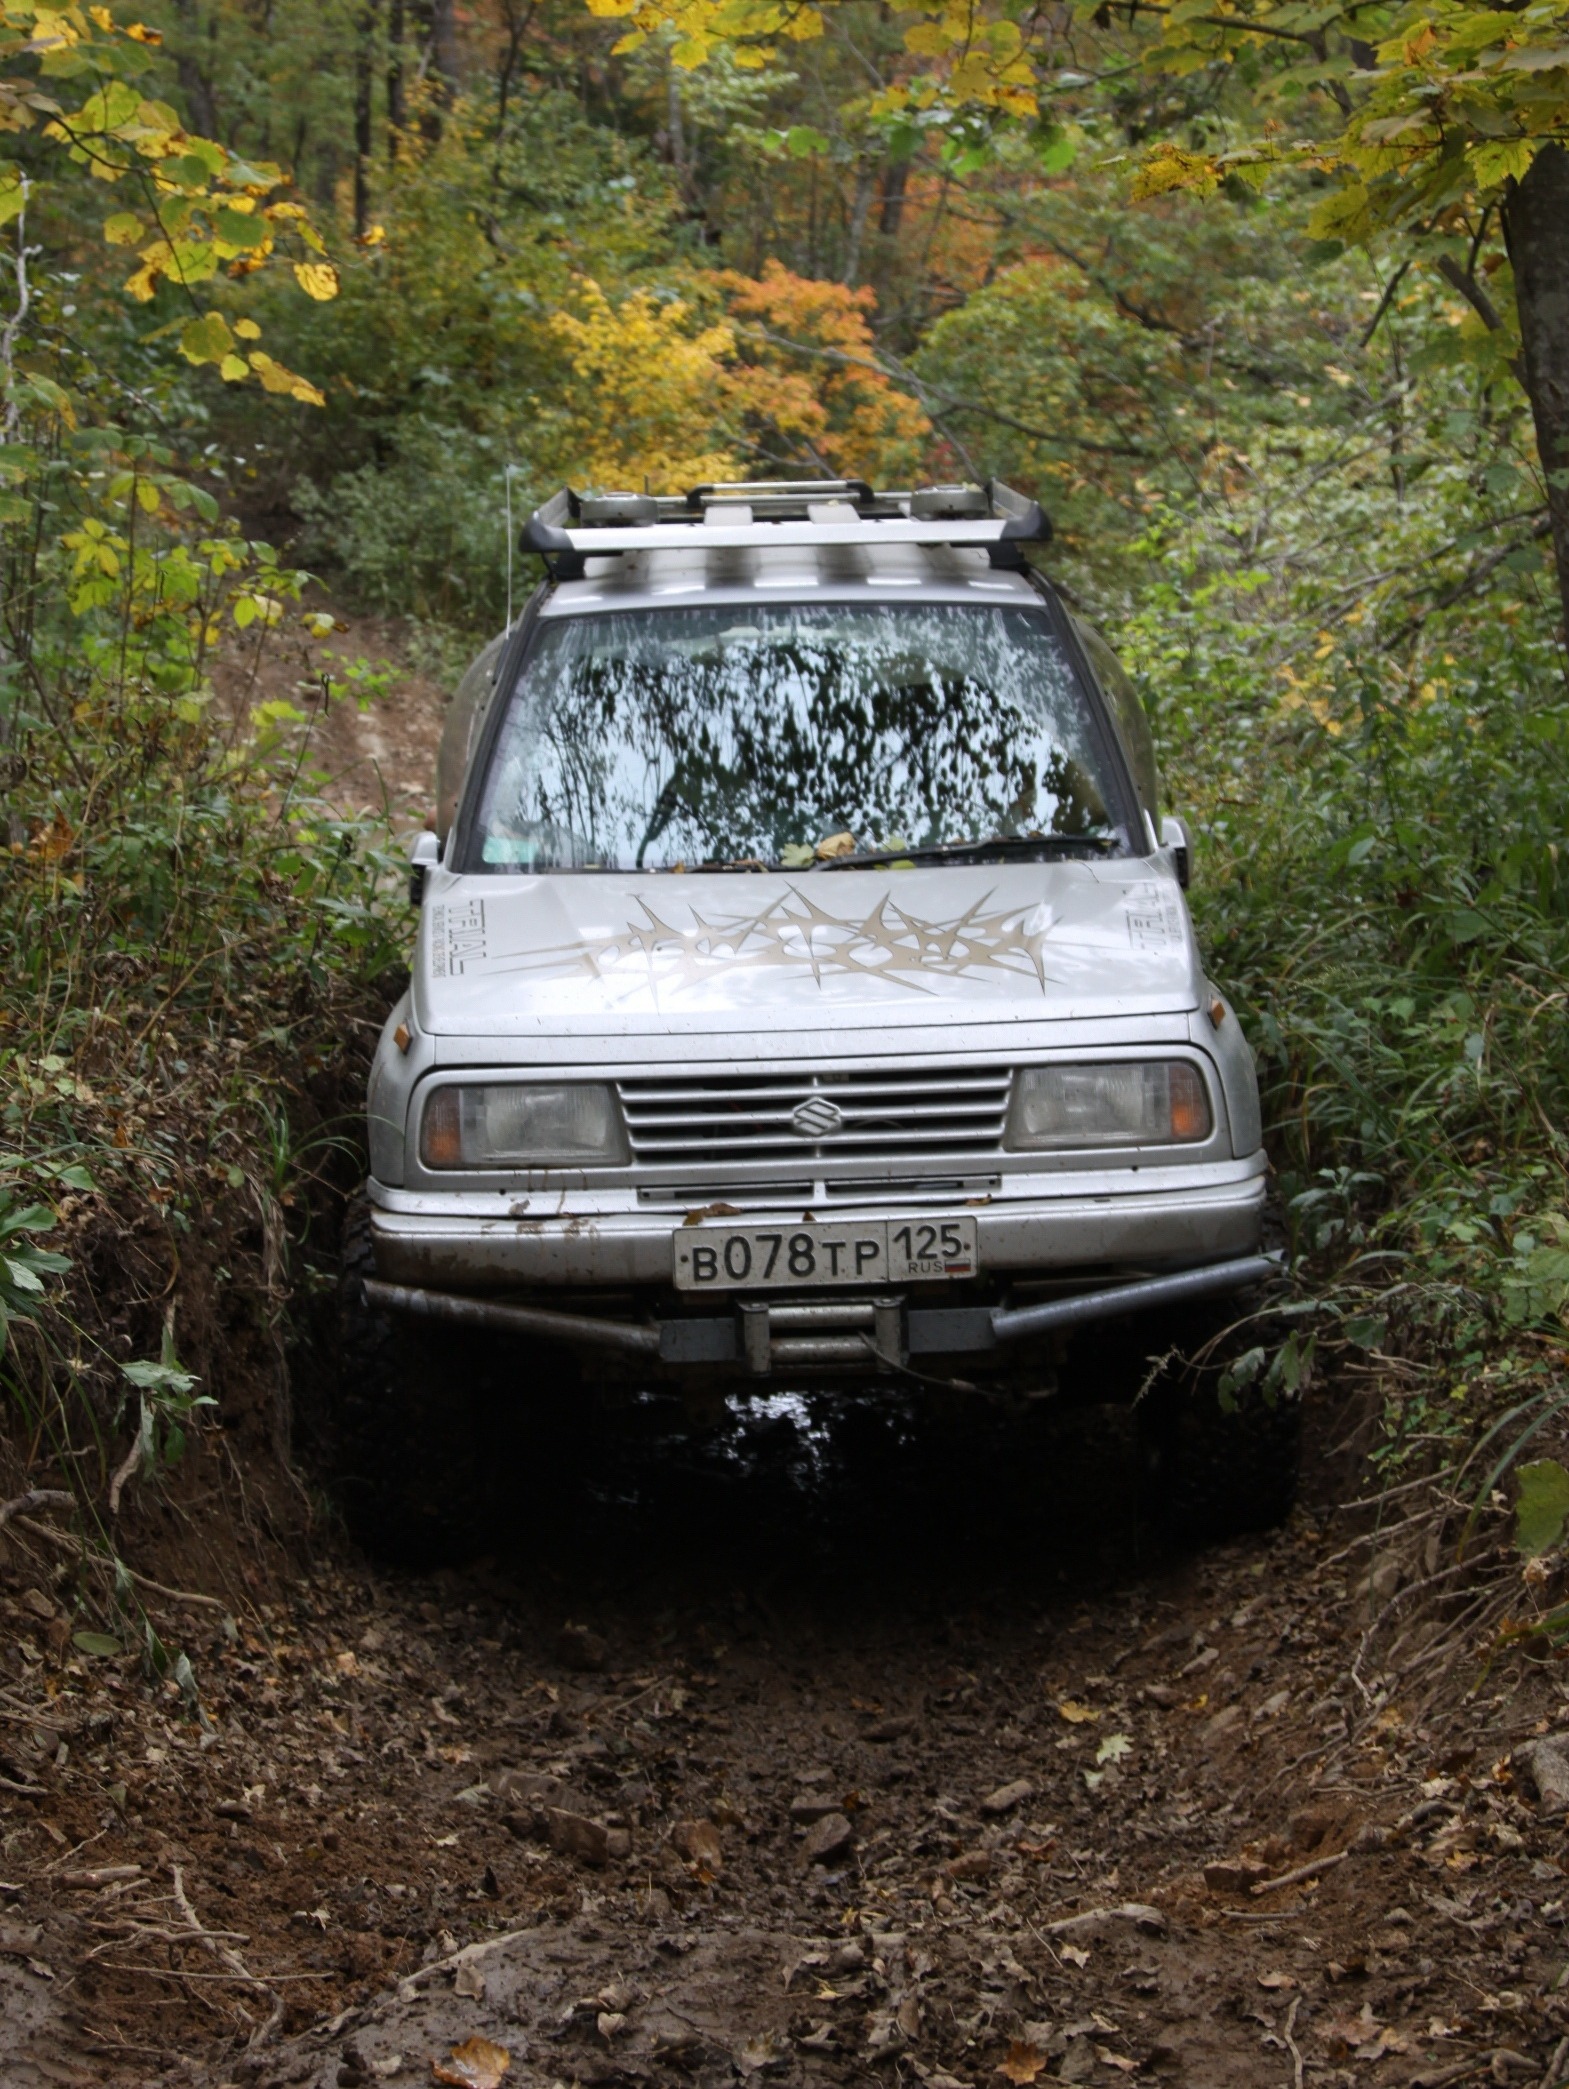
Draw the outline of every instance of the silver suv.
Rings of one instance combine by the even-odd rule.
[[[370,1180],[348,1228],[343,1429],[370,1529],[394,1542],[417,1502],[385,1479],[404,1415],[462,1329],[578,1364],[594,1379],[669,1379],[712,1392],[891,1377],[1036,1397],[1056,1391],[1068,1330],[1252,1287],[1275,1269],[1259,1249],[1267,1177],[1253,1059],[1234,1012],[1205,973],[1184,897],[1191,851],[1181,820],[1160,815],[1154,750],[1142,706],[1112,653],[1021,555],[1050,532],[1039,506],[996,484],[880,494],[859,481],[706,485],[678,497],[557,495],[524,528],[549,575],[521,616],[479,656],[454,696],[439,756],[437,825],[413,850],[419,933],[409,989],[387,1018],[368,1089]],[[1213,1429],[1174,1480],[1180,1433],[1170,1398],[1152,1435],[1170,1487],[1217,1463]],[[1251,1521],[1284,1508],[1294,1450],[1270,1427],[1274,1493],[1251,1477]]]

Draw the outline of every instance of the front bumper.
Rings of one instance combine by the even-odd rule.
[[[373,1279],[364,1282],[365,1301],[375,1309],[525,1338],[546,1338],[580,1348],[671,1365],[742,1365],[755,1378],[788,1368],[902,1369],[912,1356],[981,1355],[1038,1337],[1155,1308],[1225,1295],[1283,1274],[1282,1257],[1254,1253],[1014,1308],[980,1305],[910,1310],[904,1297],[736,1302],[728,1315],[631,1322],[508,1304]]]
[[[564,1193],[550,1209],[537,1195],[518,1211],[498,1192],[430,1193],[389,1189],[373,1180],[368,1186],[378,1276],[387,1282],[461,1292],[670,1285],[674,1236],[684,1220],[680,1210],[639,1208],[632,1192]],[[1267,1166],[1261,1153],[1240,1161],[1064,1176],[1010,1176],[1002,1193],[974,1203],[957,1198],[945,1208],[976,1218],[980,1271],[1012,1274],[1136,1266],[1179,1268],[1252,1253],[1260,1243]],[[929,1201],[907,1207],[893,1200],[852,1206],[835,1201],[833,1219],[930,1219],[939,1208]],[[745,1223],[763,1223],[772,1214],[748,1208]],[[803,1215],[792,1208],[774,1215],[787,1223]]]

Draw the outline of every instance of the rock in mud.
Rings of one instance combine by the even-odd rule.
[[[1535,1740],[1514,1750],[1512,1759],[1515,1766],[1523,1772],[1544,1814],[1557,1815],[1569,1811],[1569,1736],[1560,1735]]]
[[[603,1867],[611,1856],[611,1831],[601,1824],[585,1816],[556,1807],[546,1809],[546,1832],[551,1849],[597,1868]]]
[[[577,1672],[598,1673],[605,1669],[608,1658],[608,1645],[605,1639],[581,1625],[569,1623],[561,1629],[556,1642],[556,1657],[561,1666]]]
[[[832,1812],[820,1819],[809,1831],[802,1846],[803,1856],[810,1862],[827,1863],[846,1853],[854,1841],[854,1831],[850,1820],[840,1812]]]
[[[838,1802],[825,1796],[813,1794],[801,1794],[792,1801],[788,1810],[791,1820],[798,1825],[809,1827],[839,1811]]]
[[[998,1787],[980,1801],[980,1811],[989,1816],[1003,1816],[1034,1796],[1034,1786],[1028,1779],[1018,1778]]]

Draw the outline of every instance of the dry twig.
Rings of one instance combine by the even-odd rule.
[[[174,1890],[174,1899],[190,1933],[208,1953],[226,1966],[234,1978],[266,1996],[271,2005],[269,2017],[263,2025],[253,2032],[248,2042],[248,2050],[256,2050],[271,2037],[283,2020],[285,2004],[283,1998],[272,1985],[254,1975],[223,1939],[227,1933],[212,1932],[204,1927],[197,1916],[185,1889],[182,1868],[177,1864],[171,1864],[170,1869]]]
[[[14,1517],[29,1510],[55,1506],[73,1506],[76,1498],[69,1492],[51,1489],[30,1489],[0,1505],[0,1530]]]
[[[1311,1861],[1275,1878],[1257,1882],[1250,1887],[1250,1894],[1257,1897],[1312,1879],[1339,1865],[1350,1854],[1345,1849],[1337,1853]]]

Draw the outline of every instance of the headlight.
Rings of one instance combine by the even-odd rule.
[[[622,1163],[628,1158],[619,1110],[610,1087],[602,1085],[498,1084],[441,1086],[430,1095],[423,1112],[420,1147],[423,1166],[435,1170]]]
[[[1184,1061],[1052,1066],[1021,1070],[1016,1085],[1009,1144],[1021,1148],[1066,1149],[1198,1142],[1210,1136],[1212,1119],[1205,1083],[1196,1068]]]

